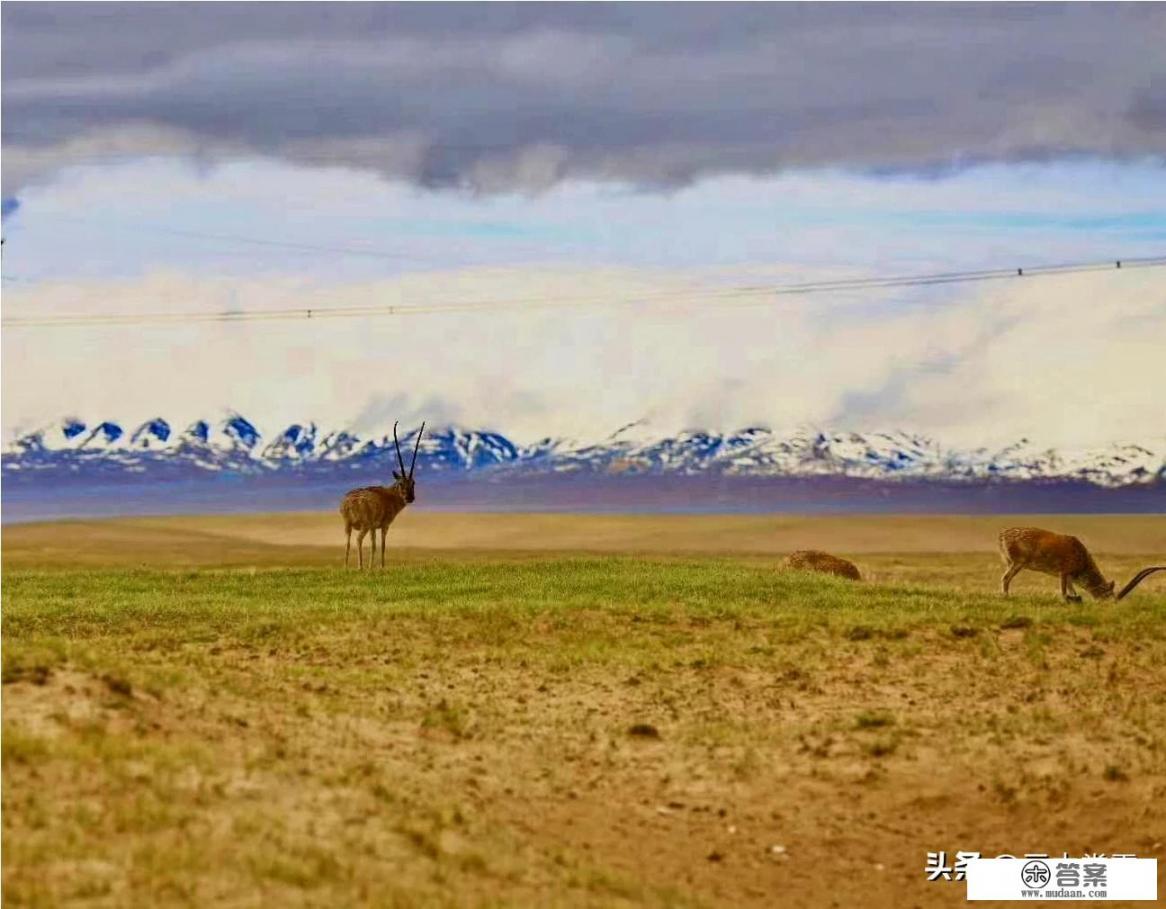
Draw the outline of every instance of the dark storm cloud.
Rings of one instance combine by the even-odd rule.
[[[196,154],[205,158],[260,154],[301,162],[366,168],[431,186],[460,185],[485,190],[536,190],[570,176],[666,187],[716,173],[757,173],[804,165],[931,171],[976,161],[1035,159],[1083,154],[1117,158],[1166,155],[1166,9],[1155,5],[1020,5],[440,4],[8,4],[2,6],[5,181],[9,188],[76,161],[117,159],[144,154]]]

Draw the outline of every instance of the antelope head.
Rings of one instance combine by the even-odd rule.
[[[1135,589],[1145,578],[1154,573],[1160,571],[1166,571],[1166,566],[1155,566],[1146,568],[1137,573],[1115,596],[1115,601],[1119,601]],[[1111,594],[1114,585],[1111,581],[1110,588]]]
[[[424,421],[418,432],[414,451],[409,469],[406,471],[397,435],[397,422],[395,422],[393,430],[394,440],[399,466],[399,472],[395,470],[393,474],[397,486],[401,488],[404,495],[406,504],[412,504],[415,500],[415,488],[413,476],[420,443],[425,424]]]

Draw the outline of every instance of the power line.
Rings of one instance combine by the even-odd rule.
[[[10,328],[103,325],[173,324],[399,316],[480,312],[516,307],[532,309],[603,305],[622,305],[722,301],[723,306],[772,304],[774,297],[918,287],[1002,280],[1018,280],[1093,272],[1166,267],[1166,256],[1021,267],[816,281],[791,284],[759,285],[634,293],[596,297],[544,297],[419,304],[301,307],[261,310],[199,312],[195,311],[131,313],[74,313],[51,317],[2,319],[0,325]]]

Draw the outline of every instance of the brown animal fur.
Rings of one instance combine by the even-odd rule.
[[[366,534],[371,532],[370,567],[374,566],[377,541],[377,529],[381,531],[381,568],[385,563],[385,546],[388,527],[408,503],[404,486],[399,481],[392,486],[370,486],[348,491],[341,503],[340,512],[345,521],[346,543],[345,568],[349,563],[352,530],[357,530],[358,565],[363,568],[363,542]]]
[[[381,541],[381,568],[385,567],[385,548],[388,527],[404,508],[415,501],[415,487],[413,476],[424,423],[419,431],[410,469],[406,472],[397,437],[395,422],[393,432],[400,471],[392,472],[396,482],[391,486],[371,486],[358,488],[350,491],[344,496],[339,510],[345,522],[346,541],[345,568],[349,566],[352,530],[357,530],[358,567],[363,569],[363,542],[366,535],[371,532],[370,568],[375,567],[377,532],[379,528]]]
[[[1001,581],[1003,595],[1008,595],[1010,582],[1019,571],[1026,569],[1061,577],[1061,594],[1067,602],[1081,602],[1072,584],[1078,583],[1097,599],[1113,598],[1115,583],[1104,578],[1086,547],[1076,537],[1058,534],[1043,529],[1027,527],[1005,529],[999,536],[1000,553],[1007,567]]]
[[[793,552],[786,560],[786,565],[791,569],[815,571],[834,575],[854,580],[861,580],[861,575],[857,567],[852,563],[846,560],[821,551],[811,550]]]

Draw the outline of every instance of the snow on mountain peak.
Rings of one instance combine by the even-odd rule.
[[[210,425],[206,420],[197,420],[188,427],[183,434],[183,440],[204,443],[208,443],[211,430]]]
[[[248,451],[254,448],[260,440],[261,435],[258,429],[248,420],[237,413],[232,413],[224,422],[221,427],[222,433],[237,447]]]
[[[1058,451],[1034,445],[1025,438],[1003,448],[953,449],[919,435],[899,431],[859,433],[805,426],[785,435],[757,425],[726,433],[692,429],[673,434],[653,433],[649,422],[638,419],[597,442],[549,437],[521,448],[499,432],[449,426],[426,429],[417,458],[422,471],[467,472],[498,469],[549,472],[719,474],[730,476],[844,476],[876,479],[983,480],[1078,480],[1105,487],[1166,482],[1166,440],[1109,445],[1099,449]],[[274,435],[264,436],[256,424],[234,411],[216,423],[199,419],[178,434],[164,417],[154,417],[129,431],[117,421],[87,422],[74,416],[16,439],[2,455],[5,471],[60,468],[144,471],[152,467],[174,469],[188,464],[201,471],[354,470],[387,474],[398,466],[392,432],[366,438],[346,429],[324,431],[314,422],[293,423]],[[418,430],[413,428],[400,435],[402,453],[408,466]]]
[[[138,449],[154,449],[166,446],[172,435],[170,424],[165,420],[159,417],[143,423],[130,437],[131,446]]]
[[[125,434],[121,426],[113,421],[106,421],[98,424],[86,432],[75,433],[70,440],[80,440],[76,447],[91,450],[113,447],[121,440]]]
[[[296,423],[290,426],[264,448],[262,454],[265,459],[278,459],[282,460],[301,459],[311,456],[315,451],[316,447],[317,427],[315,423],[301,424]]]

